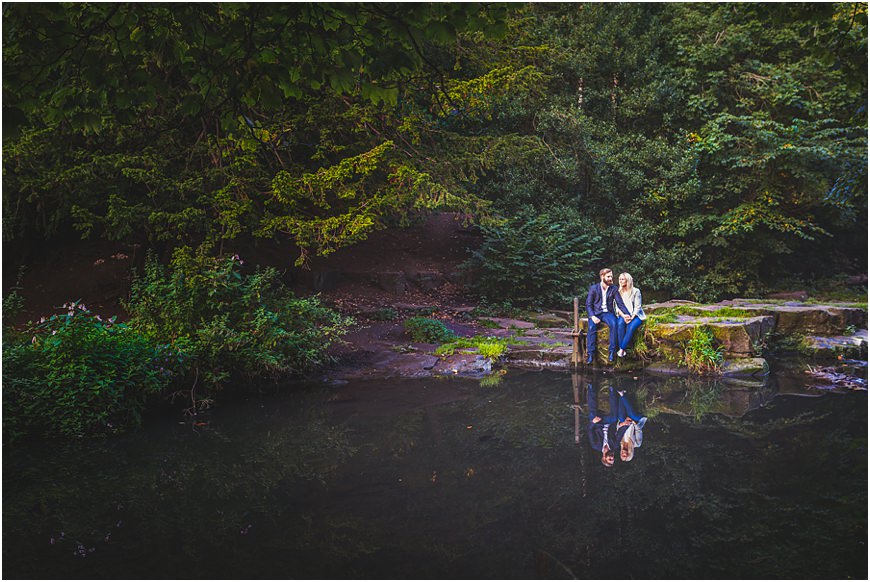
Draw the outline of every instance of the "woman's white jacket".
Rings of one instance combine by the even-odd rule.
[[[643,310],[642,305],[642,298],[640,290],[636,287],[634,287],[629,295],[628,300],[624,297],[622,298],[629,313],[632,317],[636,316],[642,320],[645,320],[647,316]],[[617,306],[617,315],[624,315]],[[620,292],[617,288],[617,293],[621,293]]]

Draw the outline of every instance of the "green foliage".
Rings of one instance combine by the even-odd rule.
[[[24,307],[24,297],[18,292],[22,290],[21,282],[26,268],[22,265],[19,269],[16,284],[10,288],[10,292],[3,297],[2,304],[2,316],[5,323],[14,318],[22,312]]]
[[[497,372],[488,375],[481,378],[479,384],[480,388],[494,388],[499,386],[502,382],[504,376],[501,372]]]
[[[694,372],[700,374],[717,372],[720,367],[723,359],[721,347],[716,347],[712,330],[707,326],[698,325],[694,328],[692,338],[685,344],[682,362]]]
[[[380,308],[373,312],[369,317],[371,319],[377,321],[391,321],[396,320],[399,316],[398,311],[391,307],[383,307],[385,308]]]
[[[702,301],[760,294],[789,275],[804,279],[863,270],[867,240],[867,6],[859,3],[799,4],[418,4],[403,6],[345,4],[230,5],[50,4],[20,3],[4,11],[4,240],[41,249],[76,230],[84,236],[215,246],[240,237],[288,237],[299,248],[298,266],[435,208],[450,209],[486,225],[487,254],[478,256],[481,298],[497,303],[559,303],[585,276],[581,271],[597,261],[631,272],[642,289]],[[586,253],[572,274],[568,252]]]
[[[567,204],[591,219],[605,242],[603,259],[634,274],[640,287],[700,301],[760,293],[784,274],[798,272],[806,276],[836,269],[851,269],[862,260],[848,246],[866,247],[866,219],[854,210],[866,208],[866,150],[866,75],[858,74],[843,50],[849,45],[857,56],[866,54],[866,7],[862,5],[826,5],[818,10],[722,5],[598,5],[572,7],[533,4],[521,26],[508,29],[513,44],[541,48],[545,57],[534,62],[552,83],[536,105],[512,108],[510,126],[503,119],[471,126],[490,133],[491,157],[477,188],[503,214],[514,214],[527,205],[541,211]],[[461,70],[494,71],[512,63],[515,71],[530,53],[506,54],[489,42],[466,48]]]
[[[483,226],[484,242],[465,265],[476,274],[475,291],[488,301],[509,301],[514,304],[530,306],[566,305],[571,294],[581,283],[590,265],[598,258],[595,253],[600,239],[588,226],[578,219],[568,220],[554,213],[538,215],[528,212],[498,224]]]
[[[663,310],[657,310],[653,313],[652,313],[647,317],[646,324],[648,327],[663,323],[676,323],[678,320],[677,314],[670,312],[666,312]]]
[[[435,319],[423,317],[414,317],[404,322],[404,328],[406,333],[410,335],[413,340],[417,342],[428,343],[438,343],[452,341],[456,336],[442,321]]]
[[[182,247],[175,251],[170,267],[166,271],[153,256],[148,256],[144,277],[134,280],[127,308],[131,316],[131,327],[155,340],[166,341],[184,355],[188,376],[211,387],[219,387],[235,373],[255,378],[302,373],[326,361],[326,349],[344,333],[352,321],[321,305],[317,298],[296,298],[280,285],[278,272],[271,268],[245,275],[240,271],[240,257],[216,258]]]
[[[429,155],[407,155],[410,142],[395,128],[406,125],[403,115],[393,115],[408,81],[437,76],[426,53],[470,30],[494,37],[502,34],[507,6],[423,5],[404,7],[349,5],[192,5],[184,7],[91,4],[12,7],[4,13],[4,209],[4,240],[34,245],[77,229],[85,236],[198,244],[203,240],[216,246],[240,236],[290,235],[301,250],[299,264],[307,263],[309,254],[325,254],[365,238],[371,231],[435,206],[478,211],[469,194],[428,171]]]
[[[480,326],[486,329],[500,329],[501,326],[493,320],[485,318],[480,318],[476,320]]]
[[[676,316],[682,315],[685,316],[726,319],[742,319],[759,316],[759,311],[730,307],[721,307],[714,309],[705,309],[684,305],[669,307],[658,309],[655,312],[656,321],[661,323],[666,322],[665,319],[673,316],[672,321],[666,321],[672,323],[677,321]]]
[[[470,338],[460,338],[443,344],[436,349],[434,353],[439,356],[446,356],[453,355],[457,349],[472,349],[481,355],[492,360],[496,360],[503,355],[507,348],[510,339],[485,336],[475,336]]]
[[[68,303],[64,314],[43,318],[20,333],[9,331],[3,345],[3,387],[4,437],[14,438],[27,432],[78,437],[118,431],[141,423],[141,414],[149,396],[160,394],[169,384],[177,368],[186,358],[168,346],[158,344],[131,327],[93,314],[80,303]]]

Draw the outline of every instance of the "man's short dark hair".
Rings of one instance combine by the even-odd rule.
[[[601,277],[605,275],[606,273],[611,272],[612,272],[612,270],[608,268],[604,268],[599,271],[599,276]]]

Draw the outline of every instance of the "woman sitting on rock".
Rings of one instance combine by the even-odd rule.
[[[641,291],[633,285],[633,277],[627,273],[621,273],[618,278],[619,286],[619,294],[628,312],[624,312],[619,306],[619,301],[616,302],[617,322],[617,334],[619,350],[616,354],[620,357],[626,357],[626,349],[630,344],[634,334],[646,318],[642,305]]]

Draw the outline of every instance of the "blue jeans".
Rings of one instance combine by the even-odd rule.
[[[636,330],[644,323],[639,317],[634,317],[627,325],[622,317],[617,317],[617,333],[619,348],[620,349],[625,351],[630,344]]]
[[[616,422],[617,417],[616,415],[619,406],[616,391],[610,387],[609,401],[610,407],[610,414],[606,416],[599,413],[597,403],[598,392],[590,382],[587,386],[587,404],[589,412],[588,418],[591,422],[598,415],[602,420],[601,422],[606,424]]]
[[[594,357],[597,347],[597,338],[598,330],[602,324],[606,324],[609,329],[609,350],[610,354],[616,353],[617,347],[617,317],[608,311],[597,316],[602,321],[596,325],[590,316],[588,320],[587,347],[587,357]]]
[[[618,406],[618,422],[622,422],[629,418],[637,422],[641,420],[641,415],[637,414],[633,409],[631,405],[625,396],[620,396]]]

